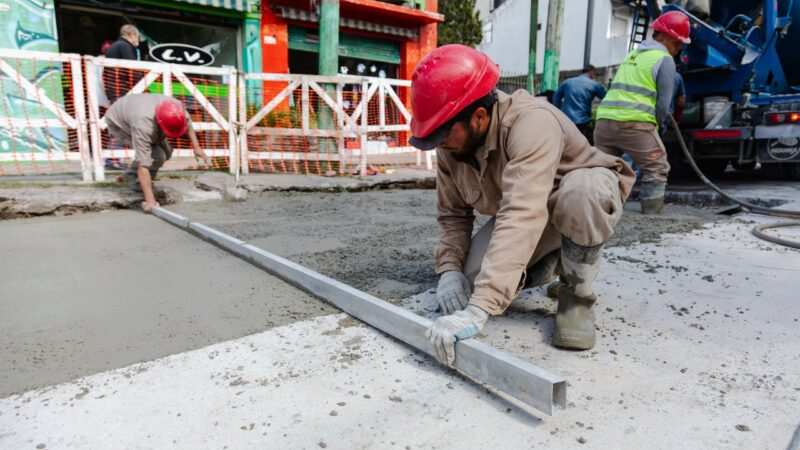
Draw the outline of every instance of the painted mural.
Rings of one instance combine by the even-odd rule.
[[[58,52],[56,24],[53,0],[0,0],[0,48],[33,51]],[[61,128],[23,128],[2,126],[0,130],[0,153],[49,152],[56,158],[68,147],[67,131]],[[18,119],[56,118],[55,114],[42,107],[36,98],[26,93],[13,78],[0,71],[0,118],[7,117]],[[64,76],[61,63],[37,62],[26,60],[8,59],[9,65],[23,77],[44,92],[46,96],[58,104],[64,104]]]

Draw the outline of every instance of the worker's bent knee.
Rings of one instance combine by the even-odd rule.
[[[165,161],[156,159],[153,162],[149,167],[150,171],[153,172],[153,171],[157,171],[164,165]]]
[[[552,208],[551,221],[560,233],[579,245],[588,246],[600,245],[609,239],[614,232],[614,228],[622,213],[622,203],[619,187],[619,179],[611,170],[604,168],[593,168],[589,169],[579,169],[569,173],[561,180],[556,201]]]
[[[633,159],[640,169],[642,177],[642,182],[653,182],[666,183],[670,169],[666,153],[662,148],[657,148],[650,151],[638,153],[630,153]]]

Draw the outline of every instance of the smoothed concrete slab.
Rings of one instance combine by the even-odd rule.
[[[36,387],[69,380],[76,377],[159,357],[246,335],[304,318],[334,312],[332,308],[194,236],[140,212],[114,211],[75,216],[0,221],[0,342],[0,396]]]

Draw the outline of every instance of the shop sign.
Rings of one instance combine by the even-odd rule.
[[[201,48],[185,44],[173,43],[166,43],[151,47],[149,52],[151,57],[159,62],[202,66],[211,65],[214,61],[214,56],[209,52]]]

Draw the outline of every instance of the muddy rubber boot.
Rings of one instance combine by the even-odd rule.
[[[552,343],[555,347],[578,350],[587,350],[594,347],[596,339],[595,333],[594,314],[592,308],[597,299],[592,289],[592,284],[599,270],[600,255],[603,245],[587,247],[576,244],[566,237],[562,235],[561,260],[561,284],[554,290],[559,302],[556,317],[555,330]]]
[[[559,290],[564,284],[560,281],[556,281],[548,285],[546,292],[547,297],[558,300],[558,294]]]
[[[556,316],[555,330],[552,342],[555,347],[574,350],[588,350],[594,347],[596,341],[595,328],[595,319],[592,306],[596,301],[596,296],[593,294],[587,297],[577,296],[571,288],[565,285],[558,289],[558,308]]]
[[[644,199],[640,200],[641,206],[641,210],[642,214],[649,215],[658,215],[662,213],[664,205],[664,197],[658,197],[656,198]]]
[[[529,269],[527,269],[525,283],[523,288],[529,288],[541,286],[552,282],[557,277],[557,268],[559,264],[560,254],[560,250],[556,250],[544,256]]]
[[[667,184],[663,183],[647,182],[649,183],[642,183],[640,191],[640,201],[642,214],[649,215],[657,215],[662,213],[664,205],[665,188]]]

